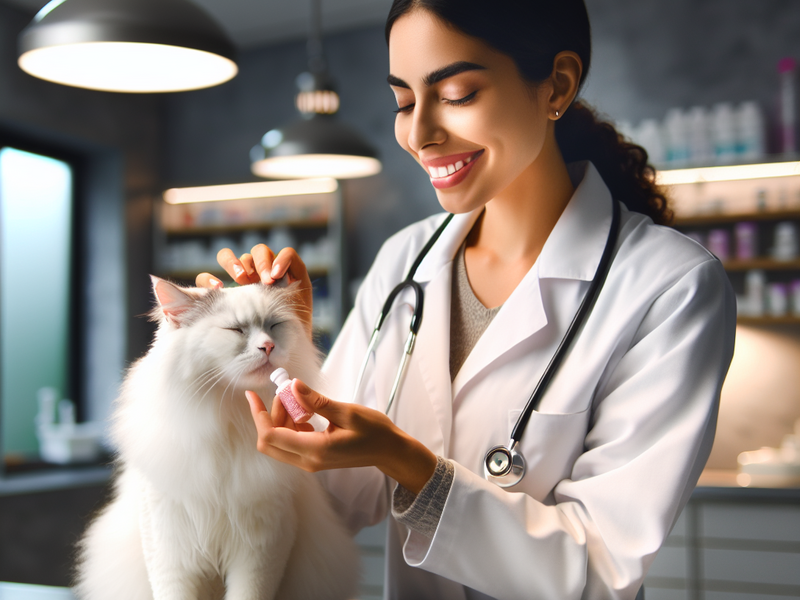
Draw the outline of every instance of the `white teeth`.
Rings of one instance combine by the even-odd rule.
[[[442,178],[452,174],[460,170],[470,162],[472,157],[468,157],[462,161],[460,160],[455,163],[440,167],[429,167],[429,173],[432,178]]]

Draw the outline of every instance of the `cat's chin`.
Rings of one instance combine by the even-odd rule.
[[[257,366],[245,374],[243,378],[250,385],[271,385],[270,376],[277,366],[268,361],[267,362]]]

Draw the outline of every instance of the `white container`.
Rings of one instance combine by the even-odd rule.
[[[690,147],[687,115],[679,108],[671,108],[667,114],[664,123],[664,137],[666,141],[666,153],[667,161],[675,165],[682,165],[688,162],[690,155]]]
[[[745,305],[742,314],[746,316],[763,316],[765,307],[766,281],[766,276],[763,270],[748,270],[745,279]]]
[[[726,164],[731,162],[736,159],[737,133],[736,118],[733,106],[729,103],[719,103],[713,107],[712,124],[712,132],[716,161],[719,164]]]
[[[788,222],[781,222],[776,225],[774,237],[774,244],[772,250],[772,255],[774,259],[781,261],[790,261],[796,259],[798,255],[798,233],[796,223]]]
[[[742,160],[753,161],[761,160],[766,152],[764,116],[758,103],[754,101],[743,102],[739,107],[736,115],[737,125],[737,153]]]
[[[39,427],[37,431],[40,455],[43,461],[60,464],[65,464],[96,461],[101,454],[102,423],[93,422],[75,424],[55,424]]]
[[[701,106],[695,106],[689,112],[687,117],[689,149],[690,158],[693,163],[705,165],[712,162],[715,156],[710,127],[710,119],[707,109]]]

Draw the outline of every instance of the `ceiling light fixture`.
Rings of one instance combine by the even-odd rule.
[[[308,41],[309,71],[298,76],[297,81],[299,92],[296,98],[296,106],[304,118],[285,127],[268,131],[251,151],[251,170],[256,175],[268,178],[279,178],[333,177],[337,179],[364,177],[380,172],[381,164],[377,157],[377,152],[357,133],[341,122],[334,116],[339,107],[339,97],[327,72],[322,46],[320,0],[312,0],[311,23],[311,33]]]
[[[239,72],[235,60],[235,48],[219,25],[200,7],[186,0],[53,0],[42,8],[28,27],[20,33],[18,65],[26,72],[36,77],[60,84],[103,91],[139,93],[185,91],[218,85],[234,77]]]

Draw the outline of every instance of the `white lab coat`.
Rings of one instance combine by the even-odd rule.
[[[467,598],[534,599],[544,600],[634,598],[648,568],[693,489],[712,446],[720,389],[734,349],[735,300],[721,263],[698,244],[640,214],[622,208],[620,237],[608,278],[592,312],[524,434],[520,447],[527,462],[527,474],[517,486],[505,490],[483,479],[483,458],[489,447],[508,443],[512,427],[572,318],[597,268],[611,222],[611,196],[591,163],[577,163],[570,168],[577,189],[532,268],[503,305],[451,384],[449,358],[452,259],[479,213],[456,215],[420,266],[415,278],[425,289],[424,317],[405,382],[390,415],[398,426],[455,465],[455,478],[433,539],[410,531],[389,517],[386,598],[454,600]],[[360,290],[354,307],[325,364],[331,398],[349,401],[375,319],[388,293],[401,279],[444,215],[437,215],[406,228],[385,242]],[[375,468],[328,471],[322,478],[353,529],[378,522],[387,514],[393,485]],[[408,329],[414,295],[402,293],[386,323],[359,402],[384,410]]]

